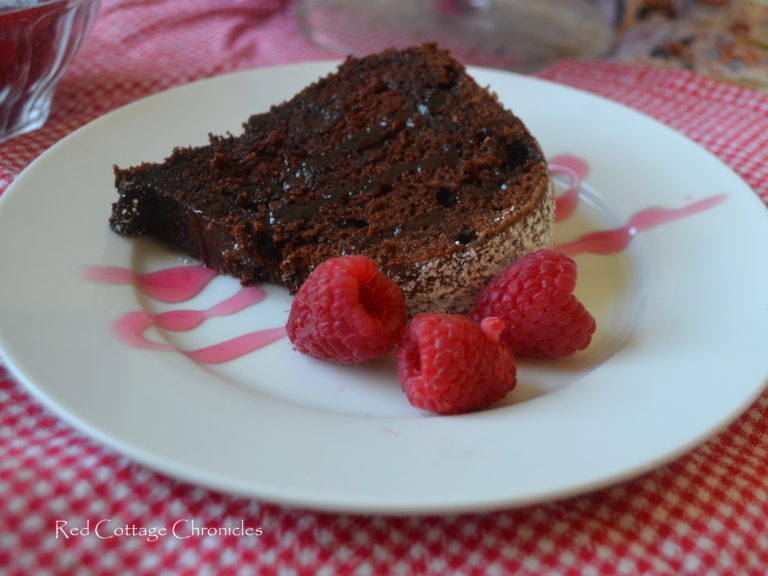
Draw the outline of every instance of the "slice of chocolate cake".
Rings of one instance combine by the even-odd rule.
[[[202,260],[207,265],[247,283],[267,280],[296,291],[312,269],[327,258],[345,254],[365,254],[403,288],[411,314],[421,310],[464,312],[485,282],[521,255],[545,245],[553,228],[554,200],[548,168],[539,145],[520,120],[468,75],[462,65],[432,44],[401,50],[391,50],[359,59],[348,58],[336,72],[312,84],[290,100],[249,118],[241,135],[211,136],[209,145],[175,149],[164,163],[146,163],[128,169],[115,168],[118,196],[110,221],[111,229],[125,236],[149,235]]]

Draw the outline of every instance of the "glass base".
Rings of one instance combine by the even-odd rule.
[[[297,17],[303,33],[315,43],[338,53],[359,56],[380,51],[389,47],[403,47],[430,41],[436,42],[466,64],[495,67],[527,72],[543,68],[559,60],[595,57],[610,50],[614,37],[612,15],[606,9],[608,3],[602,1],[572,0],[303,0],[299,5]]]
[[[52,93],[44,95],[44,99],[31,103],[27,103],[20,107],[14,107],[7,110],[0,110],[0,115],[4,116],[5,121],[0,127],[0,144],[11,139],[41,128],[47,121],[51,107]],[[4,113],[9,111],[9,115]]]

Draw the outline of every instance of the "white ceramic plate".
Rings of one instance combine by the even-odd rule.
[[[69,422],[118,451],[166,474],[227,492],[298,506],[337,511],[417,514],[484,510],[530,504],[578,494],[641,474],[688,451],[734,419],[754,401],[766,383],[768,323],[765,289],[768,284],[768,216],[753,192],[722,163],[680,135],[633,111],[572,89],[507,73],[471,69],[481,84],[489,84],[539,138],[550,159],[573,154],[587,163],[577,212],[557,226],[557,242],[566,242],[594,230],[631,228],[628,247],[612,254],[579,253],[579,293],[600,325],[590,350],[560,362],[520,363],[519,387],[497,408],[460,417],[429,417],[410,407],[397,383],[391,358],[361,368],[339,367],[295,354],[285,338],[228,362],[209,365],[176,350],[196,350],[256,331],[282,326],[291,301],[283,290],[267,286],[266,300],[179,333],[151,327],[144,335],[162,350],[139,349],[116,336],[114,325],[120,318],[139,319],[170,309],[206,309],[238,292],[239,286],[230,278],[216,277],[197,296],[177,304],[162,304],[132,284],[97,283],[93,277],[137,274],[195,264],[148,242],[117,237],[106,225],[114,193],[111,167],[161,159],[174,145],[204,143],[209,132],[238,131],[244,118],[288,97],[333,67],[321,63],[259,70],[211,79],[156,95],[106,115],[60,142],[34,162],[0,199],[0,350],[13,372],[42,401]],[[614,232],[602,245],[613,244],[621,235]],[[560,175],[561,189],[573,183]],[[679,217],[661,225],[662,215]]]

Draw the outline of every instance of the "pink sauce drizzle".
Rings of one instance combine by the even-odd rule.
[[[177,332],[192,330],[202,323],[207,318],[232,315],[250,306],[258,303],[265,299],[267,294],[261,287],[252,286],[243,288],[231,297],[220,302],[206,310],[173,310],[153,315],[153,323],[158,327],[165,330]]]
[[[97,266],[87,267],[84,272],[86,278],[91,281],[100,283],[111,284],[133,285],[142,292],[153,299],[167,303],[180,303],[190,299],[202,291],[217,274],[216,270],[200,265],[192,265],[171,268],[144,274],[137,274],[128,269],[115,266]]]
[[[663,224],[696,214],[712,208],[726,200],[727,194],[720,194],[692,202],[690,194],[685,197],[689,204],[679,208],[668,208],[655,206],[642,210],[631,216],[626,225],[620,228],[588,233],[572,241],[561,244],[555,247],[572,255],[587,253],[607,255],[618,253],[626,249],[634,237],[639,233]],[[549,163],[553,176],[566,176],[569,181],[567,190],[556,198],[556,222],[564,221],[575,213],[579,203],[579,190],[589,171],[589,166],[586,161],[573,155],[563,154],[553,158]]]
[[[696,201],[679,208],[667,208],[655,206],[640,211],[633,215],[625,226],[619,228],[588,233],[572,241],[561,244],[556,248],[572,255],[587,253],[607,255],[620,252],[627,248],[633,238],[639,233],[654,227],[708,210],[720,204],[727,198],[727,194],[719,194]]]
[[[112,323],[112,332],[124,343],[132,347],[141,349],[173,351],[177,348],[167,343],[160,343],[152,341],[144,336],[144,332],[152,326],[153,322],[153,318],[151,314],[141,311],[135,311],[124,314]]]
[[[197,362],[205,364],[217,364],[230,361],[260,349],[286,336],[285,326],[256,331],[201,349],[185,352],[186,355]]]
[[[585,160],[571,155],[564,154],[555,157],[549,163],[551,173],[555,176],[566,176],[569,180],[568,189],[556,198],[556,222],[561,222],[572,216],[578,207],[580,187],[589,172],[589,165]]]
[[[168,331],[181,332],[195,329],[208,318],[235,314],[248,307],[263,301],[267,295],[262,287],[250,286],[241,289],[234,295],[204,310],[180,309],[153,314],[142,311],[129,312],[119,317],[112,325],[112,331],[122,342],[134,348],[151,350],[180,352],[197,362],[204,364],[218,364],[230,361],[262,348],[287,335],[284,326],[251,332],[214,345],[195,350],[182,350],[168,343],[156,342],[146,337],[145,332],[152,326]],[[83,275],[92,282],[120,285],[133,285],[149,297],[162,302],[178,304],[187,301],[199,294],[217,274],[214,270],[201,265],[170,268],[146,274],[136,274],[129,269],[113,266],[95,266],[86,268]]]
[[[287,334],[283,326],[251,332],[207,347],[188,351],[180,349],[168,343],[156,342],[143,335],[153,324],[157,317],[142,311],[136,311],[125,314],[117,319],[112,326],[113,333],[124,343],[134,348],[163,351],[173,351],[180,352],[197,362],[203,364],[218,364],[230,361],[260,349],[282,338]]]

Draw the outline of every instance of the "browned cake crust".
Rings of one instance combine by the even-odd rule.
[[[351,253],[369,256],[404,289],[411,313],[422,310],[464,311],[485,281],[522,254],[545,245],[551,233],[554,213],[551,179],[540,147],[519,119],[501,106],[493,94],[476,84],[460,63],[431,44],[398,51],[392,50],[360,59],[348,58],[336,72],[310,85],[290,100],[249,118],[241,135],[212,136],[207,146],[175,149],[166,162],[115,170],[118,198],[109,221],[113,231],[126,236],[149,235],[202,260],[207,265],[247,283],[262,281],[277,283],[295,292],[315,266],[330,257]]]

